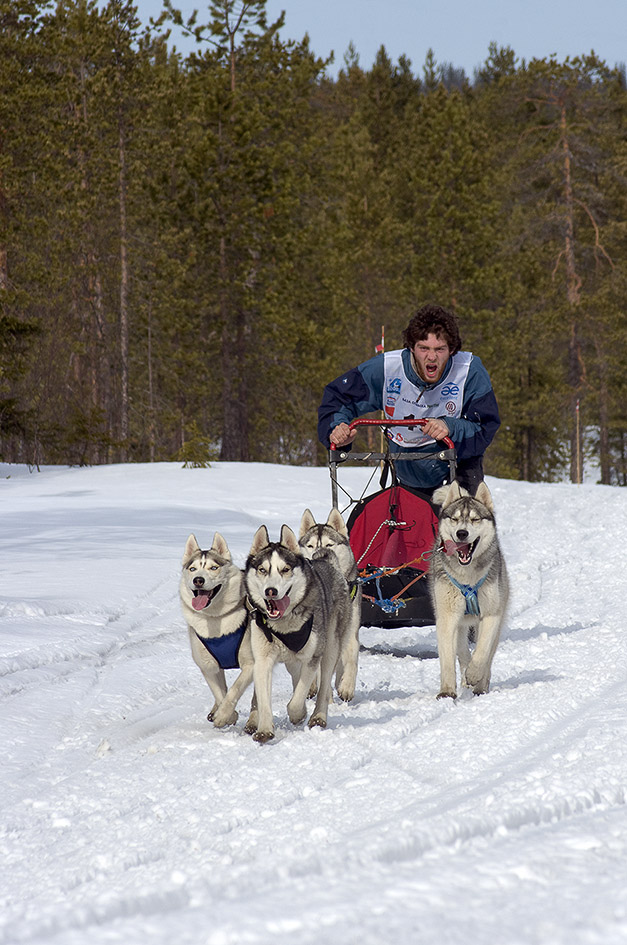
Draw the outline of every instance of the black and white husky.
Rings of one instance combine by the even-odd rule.
[[[286,525],[282,526],[279,542],[270,542],[266,526],[262,524],[255,534],[245,568],[245,583],[254,616],[251,626],[251,638],[254,661],[254,680],[258,709],[258,726],[254,738],[262,743],[274,737],[272,706],[272,674],[276,662],[284,662],[293,680],[293,694],[287,706],[289,720],[296,725],[306,718],[306,699],[319,671],[320,679],[315,707],[308,726],[326,727],[328,706],[332,696],[331,680],[340,658],[344,635],[348,632],[351,604],[346,581],[332,552],[321,548],[310,561],[303,555],[293,531]]]
[[[250,616],[246,603],[243,571],[233,564],[227,542],[217,531],[210,550],[201,550],[194,535],[189,536],[185,548],[179,589],[183,612],[187,623],[193,659],[200,669],[213,694],[215,702],[207,718],[219,727],[235,723],[238,717],[236,706],[244,691],[253,682],[253,658],[250,635]],[[239,668],[240,672],[231,686],[227,691],[225,669]],[[246,726],[247,731],[256,730],[255,702],[253,696],[253,709]]]
[[[462,683],[478,695],[489,691],[492,662],[498,644],[509,595],[507,571],[497,535],[492,498],[486,483],[481,482],[473,498],[454,481],[449,487],[443,487],[433,498],[442,502],[439,520],[439,536],[429,570],[429,583],[436,619],[436,628],[441,677],[439,697],[457,697],[456,659],[460,666]],[[474,631],[476,645],[472,656],[468,644],[470,630]]]
[[[327,548],[336,555],[341,570],[347,583],[351,604],[349,625],[346,633],[337,669],[335,684],[339,697],[345,701],[349,701],[354,697],[357,676],[359,649],[359,631],[361,622],[362,588],[358,580],[358,571],[349,541],[348,531],[341,513],[336,509],[332,509],[325,524],[317,523],[310,510],[306,508],[301,519],[299,535],[299,545],[304,555],[310,560],[318,549]]]

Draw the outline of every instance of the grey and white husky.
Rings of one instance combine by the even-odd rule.
[[[253,682],[253,659],[250,635],[250,615],[247,608],[243,572],[233,563],[226,540],[216,531],[210,550],[201,550],[193,533],[188,537],[183,558],[183,567],[179,588],[182,607],[187,624],[193,659],[200,669],[213,694],[215,703],[207,716],[218,728],[235,723],[238,717],[236,706],[244,691]],[[240,667],[240,673],[227,691],[225,669]],[[253,695],[253,707],[246,728],[247,732],[256,729],[255,699]]]
[[[476,694],[488,693],[493,659],[497,647],[508,601],[508,579],[505,563],[497,536],[492,497],[485,483],[481,481],[474,498],[454,482],[436,493],[433,498],[442,503],[439,519],[439,536],[429,571],[429,583],[436,619],[436,628],[441,677],[439,697],[457,697],[456,658],[460,665],[462,683]],[[470,630],[474,631],[476,645],[472,656],[468,644]]]
[[[332,509],[325,524],[317,523],[310,510],[306,508],[301,519],[299,535],[299,545],[304,555],[310,560],[318,549],[327,548],[335,554],[340,568],[346,581],[351,602],[349,624],[344,640],[337,668],[335,683],[339,697],[345,701],[349,701],[354,697],[358,664],[359,648],[359,631],[361,622],[362,588],[358,580],[358,571],[350,544],[347,527],[339,510]]]
[[[245,568],[245,583],[254,616],[251,626],[255,692],[258,703],[258,726],[254,736],[257,741],[265,742],[274,737],[272,706],[272,674],[276,662],[284,662],[292,678],[294,692],[287,706],[289,720],[296,725],[306,718],[306,698],[319,671],[320,679],[314,711],[309,721],[309,727],[326,727],[328,707],[332,695],[331,680],[340,657],[344,635],[348,631],[351,605],[347,585],[334,554],[326,549],[317,550],[310,561],[303,555],[293,531],[286,525],[282,525],[279,542],[270,542],[266,526],[262,524],[255,534]]]

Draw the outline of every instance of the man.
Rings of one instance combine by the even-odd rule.
[[[440,306],[426,305],[417,312],[403,333],[404,349],[379,354],[331,382],[325,389],[319,412],[318,434],[321,441],[328,449],[330,442],[341,448],[350,447],[358,431],[350,431],[348,424],[362,414],[381,409],[389,419],[424,418],[429,422],[423,427],[392,427],[388,431],[391,452],[397,454],[395,466],[399,480],[410,488],[431,493],[447,479],[448,465],[434,458],[423,461],[403,461],[399,458],[405,450],[428,453],[436,450],[435,441],[449,435],[457,449],[457,481],[473,494],[483,477],[483,455],[500,425],[498,408],[489,376],[480,360],[469,352],[461,351],[461,341],[455,316]]]

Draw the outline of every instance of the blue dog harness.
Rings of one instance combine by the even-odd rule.
[[[222,669],[234,669],[239,667],[238,653],[248,624],[248,614],[246,614],[242,623],[239,628],[229,634],[213,638],[207,638],[201,637],[196,631],[196,636],[218,663]]]
[[[487,572],[474,586],[462,584],[455,580],[448,572],[447,575],[452,584],[458,588],[466,599],[466,615],[480,616],[480,610],[478,601],[477,592],[488,576]]]

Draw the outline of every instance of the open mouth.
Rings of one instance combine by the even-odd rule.
[[[472,560],[473,555],[479,541],[479,536],[473,543],[463,542],[458,542],[448,539],[443,542],[443,552],[449,557],[456,553],[459,563],[464,566],[468,565]]]
[[[473,543],[457,543],[456,553],[457,553],[459,564],[466,566],[470,563],[479,540],[478,537]]]
[[[274,619],[278,619],[283,616],[290,603],[290,599],[288,595],[286,595],[280,599],[272,597],[265,600],[265,602],[269,618]]]
[[[221,588],[221,584],[211,589],[200,589],[194,590],[194,596],[191,602],[193,609],[197,611],[201,611],[207,607],[219,591]]]
[[[437,364],[426,364],[424,369],[427,379],[431,380],[436,378],[439,369]]]

